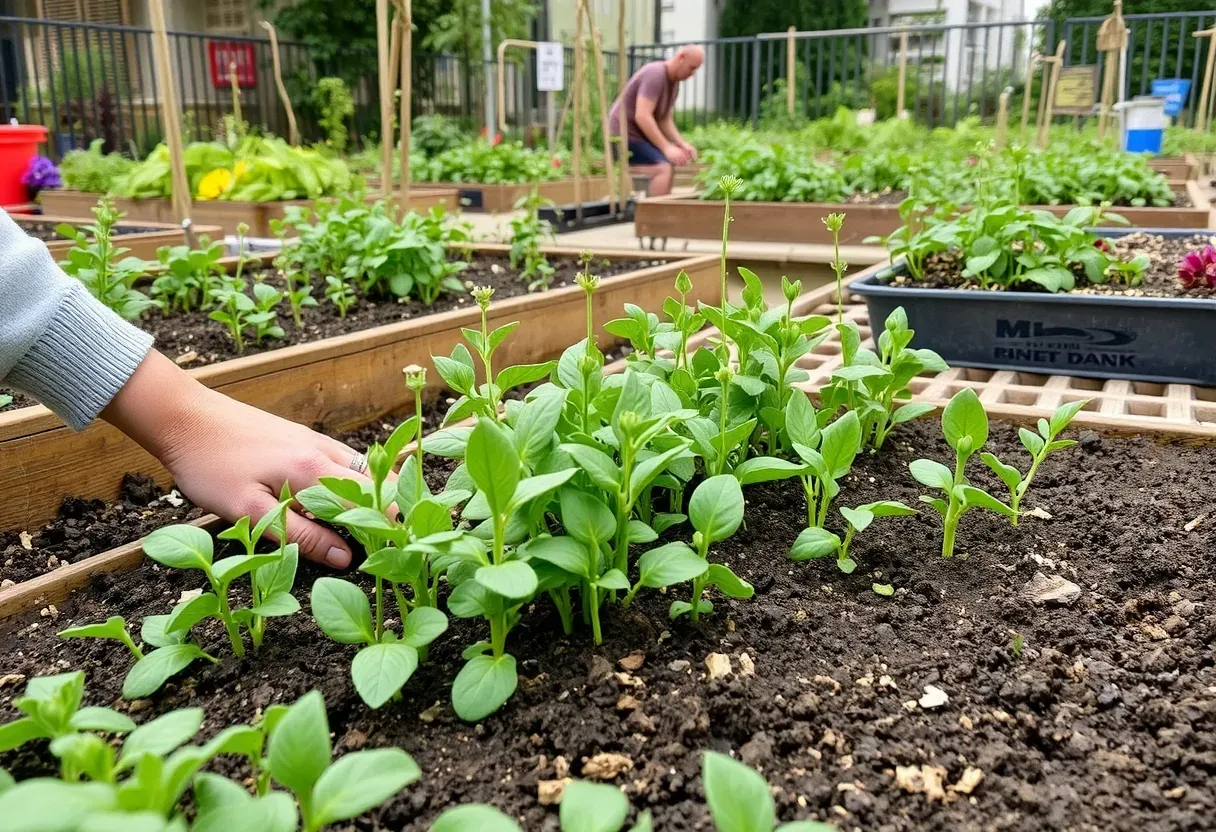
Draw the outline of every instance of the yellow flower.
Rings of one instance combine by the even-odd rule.
[[[233,183],[234,179],[232,171],[220,168],[212,171],[203,176],[199,183],[198,190],[198,198],[203,200],[218,199]]]
[[[234,166],[234,174],[235,178],[240,179],[249,170],[249,163],[245,160],[242,159],[237,161]]]

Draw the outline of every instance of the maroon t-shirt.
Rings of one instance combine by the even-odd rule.
[[[679,82],[669,79],[664,61],[655,61],[646,64],[631,77],[623,91],[626,113],[629,138],[650,141],[639,128],[636,121],[637,110],[636,105],[639,96],[655,102],[654,115],[656,122],[661,123],[672,111],[679,90]],[[616,136],[620,134],[619,117],[621,100],[619,97],[612,107],[609,117],[609,124],[612,135]]]

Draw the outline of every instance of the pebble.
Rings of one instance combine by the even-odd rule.
[[[949,696],[945,691],[934,685],[926,685],[924,688],[924,693],[918,701],[920,707],[927,710],[937,708],[943,706],[949,702]]]
[[[686,660],[680,659],[678,660],[673,660],[667,665],[668,669],[674,672],[686,672],[691,668],[691,663]]]
[[[1021,591],[1022,596],[1033,603],[1040,604],[1051,604],[1070,605],[1080,597],[1082,590],[1078,585],[1058,575],[1048,576],[1042,572],[1036,572],[1030,581],[1025,585]]]
[[[626,755],[614,753],[601,753],[584,760],[582,771],[583,777],[595,780],[610,780],[615,778],[626,771],[632,770],[634,766],[633,760]]]
[[[637,650],[618,660],[618,665],[624,670],[632,672],[640,669],[643,665],[645,661],[645,654],[642,650]]]
[[[712,680],[730,675],[733,671],[731,660],[728,655],[721,653],[709,653],[705,660],[705,664],[708,674],[708,679]]]

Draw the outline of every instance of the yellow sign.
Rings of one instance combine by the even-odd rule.
[[[1098,65],[1093,65],[1062,67],[1059,74],[1053,106],[1053,114],[1078,115],[1087,115],[1091,113],[1097,100],[1098,76]]]

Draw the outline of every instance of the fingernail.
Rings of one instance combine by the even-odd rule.
[[[331,566],[338,568],[344,568],[350,563],[350,553],[342,548],[334,546],[329,549],[326,556],[326,562]]]

